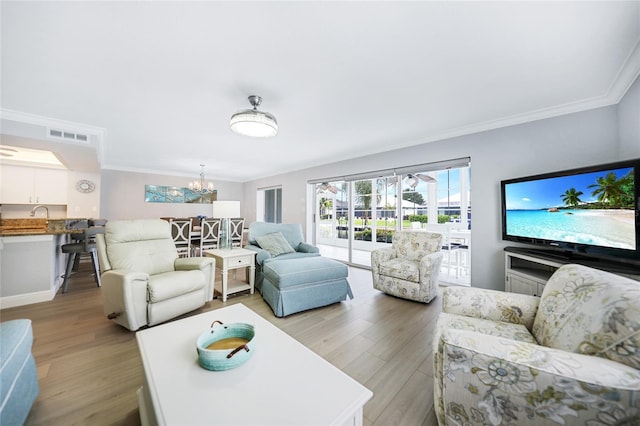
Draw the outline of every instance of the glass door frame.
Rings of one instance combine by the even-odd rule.
[[[404,221],[403,196],[404,181],[412,174],[432,175],[448,169],[467,168],[461,176],[460,191],[464,191],[464,196],[461,192],[460,208],[464,206],[470,211],[470,203],[467,196],[470,185],[470,158],[463,158],[424,164],[355,175],[344,176],[312,181],[308,181],[309,208],[312,213],[309,223],[311,241],[321,247],[321,254],[335,258],[348,264],[354,266],[370,268],[370,255],[368,261],[364,262],[354,259],[354,249],[369,252],[376,248],[388,246],[390,242],[378,242],[377,237],[379,211],[387,211],[387,205],[381,207],[377,201],[378,193],[378,179],[394,179],[395,213],[396,222],[393,231],[402,230]],[[346,184],[347,238],[338,238],[337,234],[336,221],[340,227],[340,221],[336,219],[338,215],[338,208],[334,198],[331,215],[332,215],[331,232],[329,236],[339,243],[339,249],[342,249],[341,255],[336,257],[323,253],[322,247],[329,242],[322,238],[319,200],[323,197],[317,188],[327,183],[332,184]],[[356,230],[356,197],[355,182],[363,180],[371,180],[370,204],[371,220],[369,227],[372,233],[369,242],[364,239],[365,226],[360,230]],[[436,191],[431,189],[427,192],[426,211],[429,223],[438,222],[438,197]],[[467,221],[466,212],[460,211],[460,220],[464,226]],[[362,239],[358,240],[355,235],[357,231],[363,233]],[[389,192],[384,187],[384,194],[388,196]],[[384,218],[385,213],[380,216]]]

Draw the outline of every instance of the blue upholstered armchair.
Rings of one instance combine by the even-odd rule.
[[[249,225],[249,231],[247,245],[243,248],[256,251],[256,273],[255,286],[260,292],[264,277],[263,274],[263,268],[264,264],[277,259],[278,260],[307,257],[316,256],[320,256],[319,249],[311,244],[305,243],[301,224],[279,224],[260,222],[254,222]],[[282,247],[282,244],[278,244],[278,233],[282,235],[290,247]]]

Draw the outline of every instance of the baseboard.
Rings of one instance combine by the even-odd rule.
[[[49,290],[45,290],[47,291],[42,291],[12,296],[2,297],[0,299],[0,309],[5,309],[20,306],[43,302],[53,300],[55,293]]]

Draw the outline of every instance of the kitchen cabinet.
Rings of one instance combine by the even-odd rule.
[[[1,183],[0,188],[0,204],[58,204],[63,205],[67,204],[67,171],[58,169],[36,168],[2,165],[0,172]]]

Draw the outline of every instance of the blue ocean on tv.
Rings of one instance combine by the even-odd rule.
[[[634,175],[632,167],[623,167],[589,172],[511,182],[505,186],[506,231],[508,235],[536,239],[635,250],[635,208],[633,200]]]
[[[627,249],[635,249],[634,210],[599,210],[563,209],[556,211],[545,210],[507,210],[507,234],[517,236],[540,239]]]

